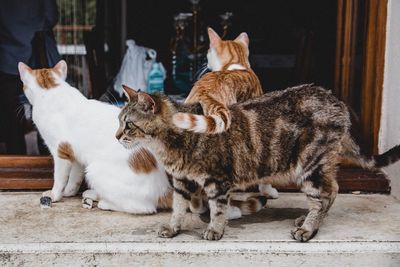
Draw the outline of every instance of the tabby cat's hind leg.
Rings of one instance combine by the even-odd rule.
[[[297,227],[290,233],[295,240],[302,242],[308,241],[316,235],[324,217],[335,200],[338,190],[338,185],[335,179],[336,177],[335,167],[333,166],[328,167],[322,166],[317,168],[312,175],[303,182],[302,187],[302,191],[306,194],[309,205],[309,212],[305,218],[303,217],[296,219],[295,223]]]

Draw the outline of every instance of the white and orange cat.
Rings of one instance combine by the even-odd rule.
[[[54,160],[54,184],[52,190],[43,193],[43,197],[51,198],[52,203],[59,201],[64,197],[76,195],[85,176],[90,189],[83,193],[83,197],[98,202],[97,206],[101,209],[141,214],[147,214],[156,212],[157,208],[169,208],[171,198],[167,196],[171,191],[167,176],[162,166],[147,149],[140,147],[134,150],[127,150],[115,139],[115,134],[119,126],[118,122],[119,108],[110,104],[88,99],[65,81],[67,74],[67,66],[65,61],[60,61],[54,68],[33,70],[22,62],[18,66],[21,79],[24,85],[24,92],[32,106],[33,120],[50,151]]]
[[[257,76],[250,67],[249,58],[249,36],[244,32],[238,35],[236,39],[232,40],[222,40],[218,34],[212,29],[208,27],[208,34],[210,42],[210,46],[207,55],[207,68],[211,71],[200,78],[194,85],[185,101],[186,104],[200,103],[203,109],[204,115],[199,115],[187,113],[177,113],[173,118],[175,125],[180,128],[200,133],[217,134],[225,131],[230,127],[231,121],[231,116],[228,107],[229,106],[238,102],[243,102],[252,98],[263,95],[261,84]]]

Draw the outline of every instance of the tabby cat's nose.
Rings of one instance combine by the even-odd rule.
[[[122,131],[117,131],[116,135],[115,136],[118,141],[122,136],[123,135]]]

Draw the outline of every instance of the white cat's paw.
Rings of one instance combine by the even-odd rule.
[[[79,187],[78,189],[69,187],[67,187],[63,192],[63,196],[66,197],[70,197],[74,196],[78,193]]]
[[[85,198],[89,198],[93,200],[94,201],[99,201],[99,197],[97,193],[92,189],[87,189],[89,190],[85,190],[82,194],[82,197]]]
[[[227,216],[228,220],[232,220],[241,218],[242,217],[242,213],[240,209],[240,208],[233,206],[229,206],[227,213]]]
[[[53,194],[55,193],[51,190],[49,190],[42,193],[42,197],[40,199],[40,206],[43,208],[47,208],[51,207],[52,203],[56,202],[60,200],[61,200],[62,196],[61,194]]]
[[[279,192],[269,184],[260,184],[259,187],[259,191],[263,194],[269,197],[270,198],[276,199],[279,198]]]
[[[89,198],[83,198],[82,201],[82,207],[86,209],[92,209],[93,207],[93,200]]]
[[[43,208],[51,208],[52,202],[51,198],[48,196],[42,196],[40,199],[40,207]]]

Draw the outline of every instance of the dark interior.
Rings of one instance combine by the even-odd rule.
[[[333,88],[336,30],[336,1],[329,1],[307,0],[301,1],[293,0],[271,1],[255,0],[251,1],[237,0],[232,1],[226,0],[213,1],[209,0],[201,0],[199,4],[199,30],[205,38],[204,42],[208,47],[208,38],[206,34],[206,27],[211,25],[220,35],[222,31],[219,15],[228,11],[233,13],[231,27],[225,39],[233,39],[242,31],[247,32],[250,38],[250,61],[254,70],[259,77],[266,92],[281,89],[301,83],[315,83],[329,88]],[[170,44],[174,34],[173,16],[181,12],[191,12],[192,6],[189,0],[162,1],[158,0],[147,0],[145,1],[127,1],[126,13],[127,17],[127,39],[133,38],[137,44],[156,49],[158,53],[158,59],[166,66],[168,78],[171,71],[171,57]],[[119,28],[121,6],[112,1],[100,1],[97,5],[97,27],[103,28],[106,38],[110,44],[110,54],[108,55],[109,75],[113,76],[117,71],[124,52],[121,47]],[[167,78],[165,93],[177,93],[176,89],[171,83]]]

